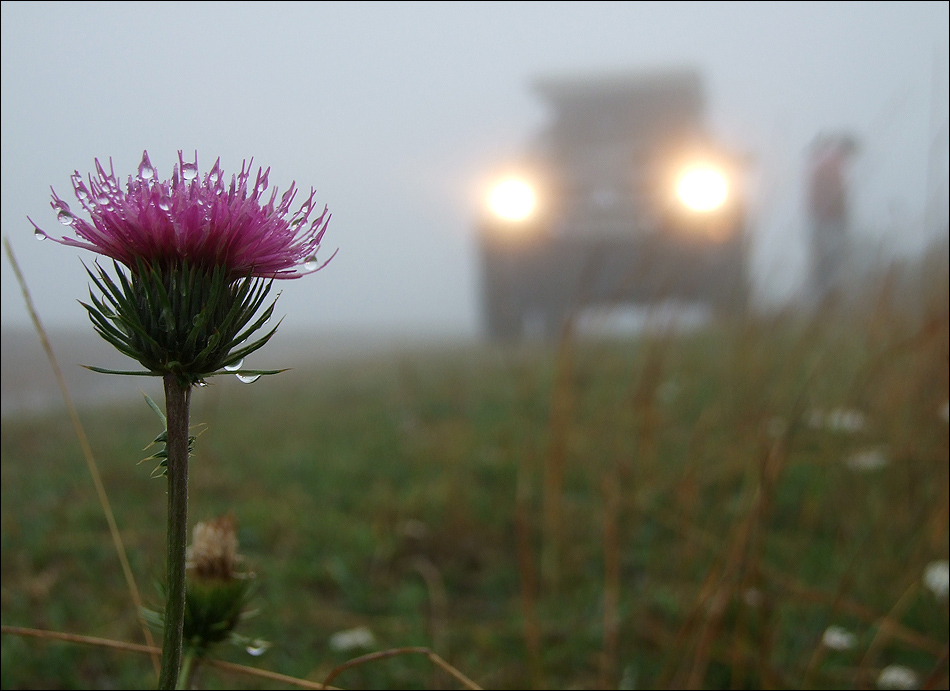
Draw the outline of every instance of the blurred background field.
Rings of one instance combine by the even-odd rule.
[[[909,668],[921,687],[947,688],[947,586],[923,578],[928,566],[948,557],[948,288],[945,245],[912,271],[894,270],[875,279],[875,289],[808,313],[793,310],[714,321],[686,332],[646,331],[637,336],[598,340],[565,331],[558,343],[503,347],[460,342],[384,349],[317,361],[247,387],[229,379],[195,391],[192,421],[205,424],[191,468],[191,522],[234,510],[247,566],[257,574],[259,614],[241,626],[241,633],[273,643],[259,659],[236,647],[221,647],[220,657],[318,681],[344,660],[372,650],[409,645],[429,646],[485,688],[778,688],[875,686],[890,664]],[[140,641],[141,634],[91,481],[65,414],[55,409],[4,414],[2,437],[2,623]],[[156,606],[164,538],[165,489],[148,464],[136,465],[161,423],[135,394],[81,410],[135,573],[150,605]],[[3,688],[143,688],[155,684],[147,657],[6,635],[2,639]],[[456,683],[421,658],[399,657],[348,670],[333,683],[348,688],[434,688]],[[268,683],[205,669],[197,680],[203,688],[268,688]]]
[[[194,156],[201,171],[271,165],[270,190],[296,183],[333,214],[320,260],[341,251],[319,276],[279,282],[281,330],[246,366],[293,368],[248,386],[227,375],[195,391],[191,422],[201,430],[191,472],[191,523],[234,511],[247,568],[257,574],[259,612],[239,632],[272,645],[217,651],[224,658],[318,681],[346,659],[395,646],[428,646],[486,688],[935,688],[948,686],[948,218],[950,214],[950,6],[946,3],[230,3],[15,3],[3,3],[0,49],[1,220],[77,402],[147,605],[157,609],[165,539],[165,486],[140,459],[162,425],[139,393],[163,402],[156,379],[94,375],[76,364],[135,369],[95,336],[77,299],[86,299],[91,253],[36,240],[71,233],[48,191],[70,198],[70,179],[107,162],[124,181],[149,151],[157,181]],[[2,349],[1,623],[141,642],[142,634],[85,462],[8,261],[0,262]],[[156,680],[145,656],[3,634],[2,688],[151,688]],[[437,688],[457,683],[418,654],[381,660],[346,671],[333,682],[344,688]],[[203,668],[197,684],[204,689],[276,685]]]

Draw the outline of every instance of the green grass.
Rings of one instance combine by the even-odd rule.
[[[872,685],[879,669],[892,662],[909,666],[923,678],[933,671],[948,640],[948,606],[919,585],[924,566],[948,555],[948,425],[937,412],[948,396],[947,287],[943,278],[915,315],[884,300],[866,309],[829,311],[807,319],[793,313],[716,325],[696,334],[603,343],[565,341],[549,348],[444,348],[288,373],[248,386],[221,384],[195,391],[192,421],[207,423],[191,465],[190,522],[233,510],[238,515],[241,550],[259,581],[258,613],[240,632],[275,644],[261,659],[227,646],[216,651],[224,658],[318,681],[352,654],[328,648],[332,633],[361,624],[373,630],[379,647],[430,645],[485,688],[693,685],[722,688]],[[140,641],[142,636],[80,450],[64,414],[2,422],[2,623]],[[162,565],[165,497],[162,480],[149,479],[150,464],[135,465],[161,424],[143,402],[118,409],[81,411],[138,580],[154,607]],[[150,688],[155,682],[147,657],[6,635],[2,639],[3,688]],[[399,657],[349,670],[334,682],[343,687],[422,688],[453,683],[420,657]],[[814,408],[863,410],[867,425],[856,433],[815,428],[807,423]],[[268,683],[204,669],[198,681],[203,688],[269,688]],[[844,626],[857,635],[857,648],[841,652],[820,649],[821,634],[830,623]],[[855,472],[845,462],[855,451],[882,448],[890,463],[877,471]],[[616,591],[617,637],[604,657],[604,589]],[[431,566],[445,589],[444,609],[422,574]],[[897,603],[898,630],[879,626]],[[948,685],[945,661],[935,684]]]

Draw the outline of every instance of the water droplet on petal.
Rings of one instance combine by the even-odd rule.
[[[291,220],[289,224],[291,228],[295,228],[302,224],[306,220],[306,216],[300,216]]]
[[[209,173],[208,178],[209,182],[212,186],[216,185],[219,179],[219,173],[215,170],[213,170]]]
[[[64,225],[69,226],[73,224],[75,220],[75,218],[68,210],[64,209],[58,213],[57,217],[60,223]]]
[[[236,378],[243,383],[250,384],[255,382],[262,376],[259,374],[255,374],[245,375],[240,373],[236,374]]]
[[[198,174],[198,169],[196,164],[192,163],[184,163],[182,166],[182,176],[185,180],[190,181],[196,178]]]
[[[45,232],[38,228],[34,232],[34,238],[39,241],[45,240],[49,237]]]
[[[171,206],[171,200],[167,197],[163,197],[158,201],[158,206],[162,211],[166,211],[170,210]]]
[[[152,179],[155,175],[155,171],[153,167],[149,165],[147,161],[143,160],[138,169],[139,177],[143,180],[148,180]]]
[[[316,254],[307,257],[302,265],[302,269],[306,272],[312,272],[317,270],[320,266]]]
[[[99,204],[107,205],[109,203],[110,199],[108,195],[104,193],[101,193],[97,195],[96,199]]]
[[[226,371],[233,372],[240,370],[244,363],[243,359],[229,365],[225,365],[224,368]]]

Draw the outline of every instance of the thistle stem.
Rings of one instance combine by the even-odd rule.
[[[183,626],[185,609],[185,572],[187,533],[188,473],[188,452],[190,387],[181,384],[174,374],[165,374],[164,385],[166,399],[168,500],[167,509],[166,601],[165,605],[163,645],[159,689],[175,689],[181,667]]]

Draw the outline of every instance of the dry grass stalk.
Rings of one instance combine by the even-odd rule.
[[[449,657],[448,630],[448,600],[442,576],[437,567],[426,557],[418,555],[411,559],[410,563],[412,567],[422,578],[425,583],[429,596],[430,610],[429,614],[430,628],[434,651],[444,658]]]
[[[35,309],[27,284],[14,255],[8,239],[4,237],[4,247],[23,295],[31,319],[52,368],[95,488],[123,573],[147,646],[155,647],[153,636],[145,620],[141,615],[144,605],[127,557],[126,550],[111,507],[92,449],[69,392],[61,369],[56,358],[46,332]],[[154,671],[158,674],[160,665],[158,653],[150,653]]]
[[[154,646],[149,646],[89,636],[3,625],[0,630],[4,634],[66,642],[107,648],[121,651],[152,655],[160,654],[160,649]],[[301,688],[322,690],[335,688],[304,679],[210,658],[204,658],[202,664],[224,671],[242,675],[258,677],[292,685]]]
[[[544,513],[544,536],[542,558],[542,574],[546,590],[554,595],[560,589],[561,563],[564,537],[563,532],[563,509],[564,475],[571,422],[574,409],[574,328],[573,319],[569,317],[564,322],[558,346],[552,395],[550,421],[550,439],[548,452],[545,458],[543,507]]]
[[[619,475],[614,469],[605,474],[603,480],[604,508],[604,567],[605,571],[603,605],[603,648],[600,687],[605,688],[612,688],[616,686],[618,659],[620,576],[619,514],[620,500]]]
[[[912,602],[919,589],[917,578],[915,577],[887,614],[881,618],[875,635],[860,662],[856,677],[859,686],[863,688],[868,687],[869,677],[869,668],[874,662],[879,652],[893,636],[900,619]]]
[[[350,660],[331,670],[324,682],[324,688],[328,688],[331,681],[345,671],[354,667],[371,662],[397,656],[409,654],[423,654],[433,663],[461,683],[465,688],[475,691],[481,691],[481,687],[443,659],[430,649],[423,647],[401,647],[367,654]]]
[[[544,676],[542,662],[541,629],[537,612],[537,604],[538,587],[530,517],[530,488],[528,464],[529,453],[520,453],[516,492],[516,512],[515,517],[518,563],[520,577],[523,624],[524,634],[532,687],[538,690],[544,686]]]

